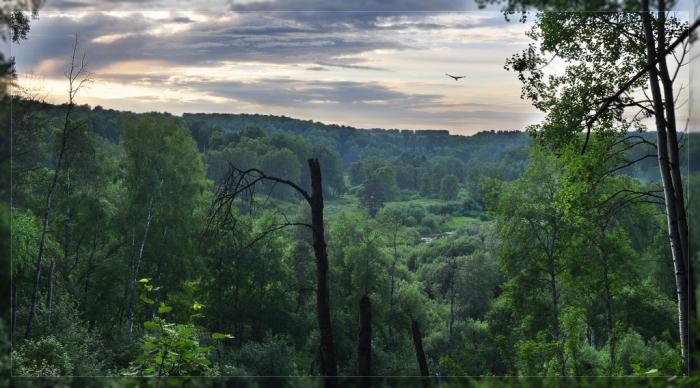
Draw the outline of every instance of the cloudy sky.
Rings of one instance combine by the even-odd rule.
[[[542,118],[527,102],[520,100],[520,84],[513,73],[502,69],[506,58],[527,46],[528,38],[523,34],[530,26],[515,21],[507,22],[496,7],[479,12],[473,0],[404,1],[348,0],[197,1],[177,0],[121,1],[48,0],[33,23],[28,40],[12,47],[22,84],[54,102],[65,101],[66,85],[63,75],[71,49],[73,35],[77,32],[95,81],[77,97],[79,103],[136,111],[255,113],[282,115],[367,128],[447,129],[454,133],[468,134],[487,129],[518,130]],[[446,77],[445,73],[467,76],[458,82]]]

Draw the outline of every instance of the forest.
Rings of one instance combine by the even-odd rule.
[[[66,71],[67,103],[51,104],[26,94],[9,94],[3,82],[2,121],[12,123],[12,133],[1,133],[3,257],[9,270],[3,272],[3,297],[12,302],[0,321],[4,371],[13,376],[433,376],[676,376],[695,368],[695,291],[692,269],[700,257],[688,247],[698,236],[695,194],[700,188],[700,137],[675,124],[674,71],[685,59],[666,56],[674,43],[685,50],[691,25],[663,13],[664,2],[653,3],[662,13],[539,13],[529,34],[534,45],[503,60],[509,72],[523,82],[523,97],[547,115],[541,123],[516,131],[487,130],[468,137],[444,131],[356,128],[274,115],[132,112],[79,104],[81,88],[90,75],[81,65],[77,37],[71,69]],[[554,54],[567,63],[561,76],[544,74],[540,68]],[[23,39],[21,28],[3,39]],[[12,78],[11,67],[3,67],[4,77]]]

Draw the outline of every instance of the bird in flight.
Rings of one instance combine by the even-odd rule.
[[[444,74],[447,75],[447,76],[452,78],[456,81],[457,81],[462,78],[465,78],[465,76],[457,76],[451,75],[447,73]]]

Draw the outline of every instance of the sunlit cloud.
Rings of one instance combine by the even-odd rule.
[[[341,12],[343,2],[325,3],[325,12],[311,12],[312,1],[278,2],[235,2],[224,12],[189,8],[181,1],[153,1],[142,5],[128,1],[91,7],[87,1],[59,2],[47,7],[33,24],[28,41],[13,47],[19,73],[41,75],[48,98],[54,102],[65,101],[65,82],[63,78],[74,33],[78,33],[95,81],[79,95],[79,103],[139,111],[260,113],[283,115],[367,128],[447,129],[459,134],[488,129],[521,129],[540,117],[528,103],[520,99],[520,84],[514,74],[503,70],[505,58],[527,46],[527,24],[506,21],[499,12],[446,12],[458,8],[458,2],[440,1],[431,6],[417,2],[402,6],[368,0],[347,12]],[[467,76],[458,83],[443,75],[448,72]],[[289,12],[295,7],[309,12]]]

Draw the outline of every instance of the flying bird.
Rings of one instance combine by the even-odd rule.
[[[465,76],[457,76],[451,75],[447,73],[444,74],[452,78],[456,81],[457,81],[462,78],[465,78]]]

